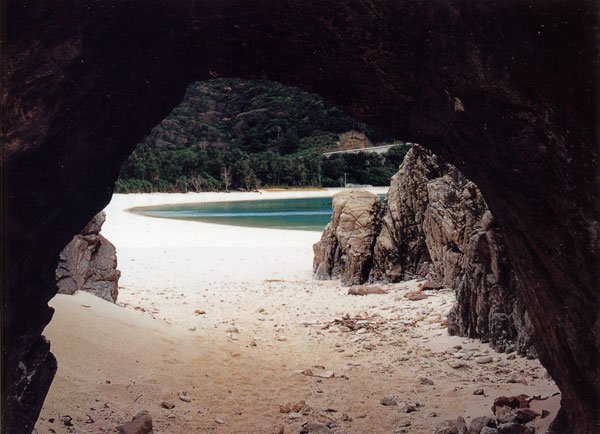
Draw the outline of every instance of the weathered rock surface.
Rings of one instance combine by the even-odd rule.
[[[116,431],[121,434],[153,434],[153,422],[151,417],[147,411],[140,411],[137,415],[133,417],[131,421],[117,427],[116,426]]]
[[[3,109],[3,305],[3,425],[11,434],[31,431],[56,367],[40,334],[53,315],[47,303],[56,294],[55,271],[60,251],[109,200],[121,165],[139,141],[173,109],[189,83],[215,76],[272,79],[316,92],[359,119],[403,139],[428,145],[479,186],[503,233],[535,333],[539,357],[561,389],[564,405],[553,425],[556,432],[594,433],[600,431],[599,296],[599,221],[597,96],[598,74],[596,1],[580,0],[557,2],[493,2],[382,0],[256,2],[243,0],[206,1],[120,2],[73,1],[33,2],[6,1],[6,26],[1,104]],[[29,371],[27,384],[21,382],[20,362],[35,360],[37,365]]]
[[[78,235],[75,235],[71,241],[61,252],[58,266],[55,273],[59,293],[66,294],[72,294],[78,290],[86,291],[112,302],[116,302],[118,294],[118,281],[120,277],[120,272],[117,268],[117,261],[116,250],[113,244],[100,234],[101,229],[106,217],[103,210],[91,220]]]
[[[372,259],[373,245],[379,230],[379,212],[381,205],[377,195],[361,190],[350,190],[339,193],[334,196],[332,205],[333,209],[332,221],[326,227],[320,241],[313,246],[314,254],[313,269],[317,278],[324,279],[335,277],[340,277],[344,285],[363,284],[367,279],[372,266]]]
[[[339,199],[333,203],[334,211],[331,223],[326,228],[322,238],[314,247],[315,256],[313,268],[318,278],[342,277],[342,284],[359,284],[369,281],[395,282],[416,277],[426,277],[454,289],[457,296],[457,302],[448,318],[449,333],[490,341],[493,346],[502,351],[516,349],[522,354],[534,352],[533,343],[526,325],[528,321],[523,304],[518,302],[516,281],[502,236],[478,188],[456,169],[420,146],[414,146],[407,154],[398,172],[392,179],[390,188],[384,207],[366,205],[364,199],[356,191],[339,193]],[[360,267],[350,266],[343,252],[353,250],[362,261]],[[340,215],[346,216],[342,227]]]

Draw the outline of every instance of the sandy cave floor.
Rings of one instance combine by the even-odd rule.
[[[145,217],[123,211],[127,208],[153,203],[212,200],[252,199],[252,194],[235,193],[228,195],[116,195],[108,208],[103,234],[116,245],[122,277],[118,306],[84,293],[53,298],[55,317],[45,332],[59,361],[59,369],[36,427],[37,433],[108,433],[142,409],[151,412],[156,433],[272,433],[298,433],[306,421],[334,422],[341,433],[393,433],[400,422],[409,422],[405,432],[430,433],[442,420],[490,415],[494,397],[522,393],[550,398],[535,405],[551,414],[535,424],[544,429],[555,415],[560,397],[555,395],[558,390],[538,361],[494,352],[486,343],[447,335],[445,316],[455,300],[452,290],[430,292],[425,300],[411,301],[404,296],[419,287],[416,281],[383,286],[389,293],[351,297],[338,281],[314,281],[311,275],[312,245],[321,234],[309,232],[241,228]],[[490,355],[495,359],[486,365],[456,358],[459,347]],[[280,406],[303,402],[304,412],[281,413]],[[333,322],[344,317],[361,328],[350,330]],[[384,396],[396,396],[397,406],[380,405]],[[315,375],[332,369],[334,378],[304,375],[308,369]],[[178,400],[178,391],[186,391],[190,402]],[[70,415],[73,426],[65,426],[60,417]],[[162,408],[163,401],[176,405],[171,409]],[[484,389],[484,395],[473,395],[475,389]],[[281,192],[277,197],[302,194]],[[406,404],[417,410],[406,414]],[[455,369],[458,361],[466,365]]]

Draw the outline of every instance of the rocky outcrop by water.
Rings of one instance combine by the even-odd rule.
[[[80,233],[73,238],[60,254],[59,263],[55,273],[59,293],[66,294],[72,294],[78,290],[89,292],[111,302],[115,302],[118,295],[118,282],[121,272],[116,269],[117,265],[116,249],[113,244],[99,233],[106,217],[104,212],[99,212],[84,228]]]
[[[343,285],[360,284],[369,281],[397,282],[417,277],[423,277],[455,290],[457,301],[448,318],[449,333],[488,341],[499,351],[518,351],[523,354],[535,355],[527,313],[518,298],[516,277],[509,261],[503,238],[478,188],[455,168],[420,146],[415,146],[408,153],[398,172],[393,178],[384,206],[379,205],[375,195],[358,191],[342,192],[334,197],[332,221],[326,228],[321,240],[314,245],[314,272],[319,279],[341,277]]]
[[[350,190],[337,194],[333,199],[333,213],[331,223],[327,225],[320,242],[314,245],[314,271],[317,278],[324,279],[334,277],[339,277],[345,285],[352,285],[364,283],[368,278],[372,265],[372,259],[373,245],[378,234],[379,213],[381,206],[378,196],[363,190]]]

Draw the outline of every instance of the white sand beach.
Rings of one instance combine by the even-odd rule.
[[[51,303],[57,313],[46,331],[60,366],[36,427],[38,433],[108,433],[141,410],[148,410],[154,420],[154,433],[298,433],[306,421],[334,422],[339,433],[392,433],[402,424],[408,433],[429,433],[443,420],[490,415],[494,397],[522,393],[550,398],[538,403],[551,414],[535,423],[546,427],[555,414],[558,404],[557,388],[538,361],[496,353],[486,344],[446,334],[445,316],[455,300],[452,290],[432,291],[425,300],[410,301],[403,296],[420,285],[417,281],[383,286],[388,294],[351,297],[338,281],[317,281],[312,279],[312,244],[320,238],[319,232],[248,228],[149,217],[125,211],[133,207],[165,204],[332,195],[336,190],[250,193],[148,194],[115,195],[106,210],[107,220],[101,233],[116,246],[121,276],[117,305],[85,293],[56,296]],[[458,346],[494,356],[494,362],[479,365],[468,359],[462,367],[452,368]],[[350,331],[331,323],[347,314],[367,325],[361,331]],[[333,379],[299,373],[309,369],[316,375],[332,369]],[[282,413],[279,407],[303,401],[296,411]],[[396,396],[397,406],[380,405],[384,396]],[[192,402],[178,400],[178,391],[185,391]],[[70,415],[73,426],[66,426],[59,418]],[[164,401],[175,405],[171,410],[160,406]],[[483,395],[472,394],[481,387]]]

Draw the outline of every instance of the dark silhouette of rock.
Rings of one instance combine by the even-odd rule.
[[[58,266],[55,273],[59,293],[66,294],[72,294],[78,290],[83,290],[115,303],[118,295],[118,281],[120,277],[120,271],[116,269],[117,265],[116,248],[99,233],[106,217],[104,212],[100,212],[89,222],[79,234],[75,236],[61,252]]]
[[[137,415],[133,417],[132,421],[126,423],[115,428],[119,434],[153,434],[153,422],[151,417],[147,411],[140,411]]]
[[[121,165],[138,142],[173,109],[190,82],[215,77],[268,78],[316,92],[359,119],[405,140],[425,144],[479,185],[503,235],[535,333],[538,356],[562,391],[562,408],[553,424],[554,432],[600,432],[600,385],[598,299],[600,295],[598,153],[597,103],[598,73],[596,3],[591,0],[528,2],[501,0],[495,2],[383,0],[253,2],[246,0],[185,0],[109,2],[61,0],[29,3],[7,0],[4,9],[7,30],[3,36],[2,89],[3,257],[3,428],[12,433],[31,432],[56,366],[40,334],[53,315],[47,303],[57,292],[54,275],[60,251],[84,225],[108,203]],[[28,362],[28,384],[22,383],[20,364]]]
[[[424,277],[431,279],[422,286],[431,289],[441,286],[452,288],[456,291],[457,302],[449,316],[448,327],[451,334],[479,338],[501,351],[515,349],[522,354],[535,354],[533,343],[528,330],[528,318],[522,303],[518,302],[516,280],[502,236],[478,188],[455,168],[420,146],[414,146],[407,154],[398,172],[393,178],[383,209],[373,201],[366,204],[363,197],[369,197],[367,193],[360,195],[356,192],[338,194],[343,200],[334,200],[332,221],[326,228],[321,240],[315,246],[314,270],[318,278],[331,278],[342,277],[342,283],[361,284],[367,281],[395,282],[415,277]],[[360,259],[360,266],[349,265],[348,250]],[[340,215],[345,215],[343,227]]]

